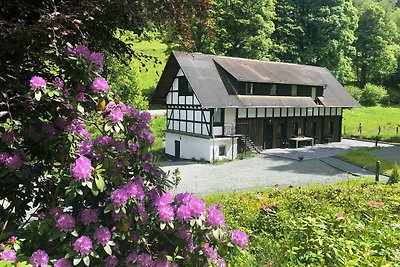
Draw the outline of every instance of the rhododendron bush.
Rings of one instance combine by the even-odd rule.
[[[248,236],[238,229],[229,234],[226,228],[221,205],[213,205],[207,208],[204,201],[190,193],[183,193],[173,196],[167,191],[173,185],[157,166],[152,155],[148,151],[155,139],[149,130],[150,114],[126,105],[110,92],[107,81],[103,76],[103,55],[98,52],[92,52],[85,45],[69,46],[58,63],[46,77],[33,74],[27,84],[26,95],[33,103],[35,116],[27,118],[15,118],[11,116],[2,124],[0,166],[2,194],[0,198],[1,211],[0,262],[27,262],[33,266],[143,266],[227,266],[223,257],[230,249],[240,250],[247,248]]]

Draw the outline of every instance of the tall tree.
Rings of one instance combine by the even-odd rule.
[[[274,29],[273,19],[275,15],[274,6],[274,0],[250,0],[246,1],[238,0],[215,0],[213,10],[211,15],[213,23],[214,32],[214,49],[217,54],[221,54],[229,56],[233,56],[258,59],[265,59],[269,58],[269,50],[271,46],[271,35]]]
[[[279,60],[290,62],[317,65],[326,67],[332,71],[341,80],[349,79],[349,74],[351,74],[351,60],[354,50],[350,47],[354,39],[354,31],[356,27],[357,20],[356,11],[350,0],[277,0],[276,9],[276,18],[274,21],[276,29],[272,36],[274,47],[274,56]]]
[[[395,25],[387,20],[386,11],[378,4],[372,4],[363,9],[362,11],[356,32],[357,39],[355,42],[355,46],[357,50],[357,54],[355,60],[355,65],[357,69],[358,79],[360,86],[363,87],[366,83],[370,81],[382,83],[384,76],[388,76],[395,71],[397,62],[396,61],[396,47],[393,42],[393,34],[395,34]]]

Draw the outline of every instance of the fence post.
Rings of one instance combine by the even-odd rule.
[[[346,137],[346,126],[344,126],[344,134]]]
[[[396,129],[396,135],[398,135],[399,131],[399,126],[397,126]]]
[[[360,122],[359,125],[358,131],[360,134],[361,136],[362,134],[362,125]]]
[[[380,135],[381,131],[381,126],[379,126],[378,129],[378,135]]]
[[[376,168],[375,181],[378,182],[379,182],[379,179],[381,164],[382,163],[378,160],[376,163]]]

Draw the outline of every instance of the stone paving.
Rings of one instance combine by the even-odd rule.
[[[175,193],[189,191],[199,194],[206,194],[254,189],[259,189],[278,186],[301,186],[305,185],[335,183],[341,181],[354,179],[358,176],[367,177],[375,176],[373,173],[333,157],[335,155],[346,150],[351,149],[374,146],[372,142],[363,142],[345,139],[340,143],[334,143],[323,145],[319,145],[297,149],[277,149],[267,150],[258,155],[253,158],[242,159],[219,165],[204,164],[188,161],[169,161],[160,163],[161,168],[165,171],[172,171],[177,168],[179,168],[182,181],[175,190]],[[305,160],[298,160],[298,155],[303,155]],[[386,150],[391,145],[384,145]]]

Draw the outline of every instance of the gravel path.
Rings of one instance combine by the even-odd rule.
[[[174,193],[189,191],[199,194],[206,194],[254,189],[260,189],[268,187],[283,186],[298,186],[302,185],[334,183],[345,180],[353,179],[357,176],[373,176],[373,173],[336,159],[333,156],[346,150],[355,148],[372,146],[375,144],[368,142],[362,142],[351,140],[343,140],[343,142],[298,149],[277,149],[267,150],[253,158],[238,160],[219,165],[204,164],[188,161],[169,161],[160,163],[161,168],[165,171],[172,171],[178,167],[182,179]],[[304,160],[298,161],[298,155],[304,155]]]

